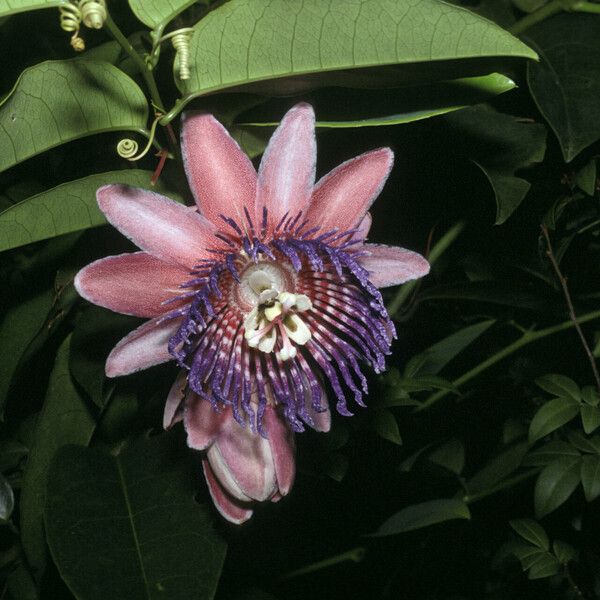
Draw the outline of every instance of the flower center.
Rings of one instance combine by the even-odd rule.
[[[252,263],[241,275],[236,294],[240,305],[247,309],[244,321],[244,336],[249,346],[269,354],[276,349],[276,356],[283,361],[290,360],[296,356],[298,350],[294,344],[305,345],[311,338],[311,332],[305,323],[298,314],[312,309],[312,303],[306,295],[292,293],[286,290],[294,286],[291,272],[287,273],[281,265],[273,262]]]

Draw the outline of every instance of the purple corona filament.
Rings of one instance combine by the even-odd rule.
[[[169,342],[169,351],[181,367],[188,371],[188,383],[192,391],[210,401],[217,411],[231,405],[234,417],[239,423],[265,435],[261,418],[267,405],[282,406],[284,415],[293,431],[304,431],[304,423],[312,426],[311,410],[321,412],[327,410],[321,391],[321,372],[334,391],[337,409],[342,415],[352,415],[346,403],[349,395],[361,406],[368,387],[359,363],[365,363],[378,372],[385,368],[385,357],[389,352],[395,329],[385,310],[380,293],[369,281],[367,271],[356,261],[361,253],[352,237],[357,230],[321,232],[318,226],[303,232],[307,222],[302,220],[302,212],[282,217],[269,241],[265,233],[268,213],[265,208],[262,217],[260,238],[256,236],[254,225],[246,209],[246,223],[238,224],[232,217],[220,216],[228,228],[214,234],[232,250],[213,249],[214,259],[201,261],[191,273],[192,278],[180,286],[186,291],[166,302],[190,302],[185,310],[176,309],[166,314],[164,320],[184,316],[181,324]],[[304,344],[295,344],[295,356],[277,356],[286,344],[285,336],[278,336],[269,352],[250,346],[244,336],[244,322],[249,312],[261,305],[257,294],[255,306],[247,302],[249,278],[262,273],[273,289],[264,306],[275,303],[273,296],[282,292],[307,297],[311,305],[301,317],[311,336]],[[238,289],[246,285],[246,302]]]

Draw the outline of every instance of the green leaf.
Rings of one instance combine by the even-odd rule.
[[[92,175],[60,185],[52,189],[22,201],[14,205],[0,214],[0,251],[64,234],[106,224],[105,216],[98,207],[96,200],[96,191],[100,186],[111,183],[121,183],[153,190],[160,193],[168,193],[161,181],[153,188],[150,183],[152,172],[134,169],[115,171]],[[169,197],[181,201],[180,197],[168,191]]]
[[[381,408],[379,408],[372,411],[369,422],[370,428],[381,437],[395,444],[400,445],[402,444],[402,439],[399,430],[397,420],[391,411]]]
[[[445,116],[446,120],[457,130],[458,146],[463,148],[463,152],[481,169],[492,187],[496,200],[496,225],[506,221],[521,203],[530,187],[529,181],[515,175],[516,171],[530,166],[543,160],[546,147],[546,131],[543,125],[498,112],[486,105],[479,105]]]
[[[574,179],[574,183],[589,196],[594,196],[596,190],[597,174],[596,158],[593,158],[577,172]]]
[[[28,448],[16,440],[9,439],[0,441],[0,473],[17,468],[21,462],[28,454]]]
[[[524,12],[529,13],[533,12],[537,10],[546,4],[550,0],[512,0],[514,5],[520,10]]]
[[[528,447],[527,442],[520,442],[508,448],[492,459],[485,466],[466,482],[465,486],[469,494],[474,494],[488,490],[507,477],[517,469],[521,464]]]
[[[97,62],[78,59],[69,61],[48,61],[26,69],[19,77],[14,88],[0,106],[0,172],[5,170],[26,159],[62,144],[88,135],[111,131],[131,131],[144,132],[148,118],[148,106],[144,94],[135,82],[116,67],[105,62]]]
[[[580,474],[581,462],[581,457],[564,457],[558,459],[543,469],[538,478],[535,485],[534,496],[535,511],[538,519],[550,513],[563,504],[571,495],[579,483],[581,478]]]
[[[47,290],[28,299],[6,311],[4,319],[0,325],[0,417],[3,417],[7,397],[10,387],[12,377],[23,353],[30,342],[43,325],[46,317],[52,306],[53,295],[51,290]]]
[[[551,554],[546,553],[529,568],[528,577],[531,580],[546,578],[556,574],[560,568],[560,564],[557,558]]]
[[[290,2],[285,0],[231,0],[208,13],[194,28],[190,51],[192,74],[188,81],[178,81],[185,103],[197,96],[265,81],[301,76],[301,84],[310,83],[316,74],[327,73],[324,83],[328,85],[348,84],[350,70],[387,65],[413,65],[403,69],[395,68],[394,73],[404,84],[414,75],[414,63],[420,63],[419,75],[422,79],[425,69],[423,63],[504,56],[536,58],[536,54],[521,42],[496,25],[462,8],[449,5],[438,0],[400,1],[363,0],[351,4],[344,0]],[[278,93],[287,93],[298,89],[298,82],[279,81],[276,85]],[[449,66],[430,65],[437,68],[436,80],[448,79]],[[365,79],[365,71],[355,74]]]
[[[570,443],[582,452],[596,454],[600,454],[600,437],[597,435],[590,438],[586,437],[578,430],[568,430],[568,436]]]
[[[191,6],[202,0],[128,0],[132,11],[140,21],[149,27],[154,28],[160,24],[165,25],[179,14]]]
[[[183,443],[168,433],[138,440],[115,456],[99,448],[88,449],[72,446],[63,448],[52,463],[45,514],[48,543],[59,572],[78,600],[105,600],[109,598],[126,598],[130,600],[145,600],[163,598],[190,598],[205,600],[213,598],[225,556],[226,544],[213,528],[210,511],[196,502],[194,496],[200,475]]]
[[[569,397],[577,401],[581,401],[581,391],[578,385],[571,379],[563,375],[555,374],[548,374],[536,379],[535,382],[540,388],[549,393],[558,396],[564,396]]]
[[[46,497],[46,487],[49,480],[48,470],[53,457],[62,446],[73,443],[88,444],[94,429],[94,420],[87,407],[78,394],[70,378],[68,364],[70,337],[68,337],[59,349],[49,383],[46,397],[42,410],[37,418],[34,441],[29,454],[24,473],[20,508],[22,544],[29,563],[38,577],[45,567],[46,551],[43,530],[43,510]]]
[[[0,521],[7,521],[10,517],[14,508],[14,496],[12,488],[10,484],[4,476],[5,475],[0,474]]]
[[[394,535],[418,529],[446,521],[456,519],[470,519],[471,517],[469,508],[466,503],[458,499],[453,498],[435,500],[409,506],[403,509],[384,522],[380,527],[373,535],[378,537],[383,536]]]
[[[537,412],[530,423],[529,434],[529,442],[533,443],[572,420],[579,413],[579,404],[571,398],[562,398],[555,398],[545,403]]]
[[[556,557],[561,564],[565,565],[571,561],[576,559],[577,555],[577,551],[569,544],[563,541],[559,540],[555,540],[553,544],[553,550]]]
[[[22,12],[26,12],[34,10],[57,7],[68,2],[65,0],[0,0],[0,18]]]
[[[393,91],[393,103],[395,110],[402,107],[402,112],[387,114],[379,105],[390,101],[387,95],[379,99],[372,98],[370,103],[375,105],[371,108],[365,107],[358,97],[354,101],[355,108],[350,111],[361,113],[367,109],[369,114],[377,113],[373,116],[341,120],[320,119],[314,124],[319,128],[354,128],[396,125],[409,123],[445,114],[485,100],[513,89],[516,85],[511,79],[498,73],[482,76],[464,78],[425,85],[411,86]],[[244,127],[275,127],[279,122],[252,122],[239,123]],[[339,112],[339,104],[335,110]]]
[[[36,585],[27,568],[23,562],[19,561],[6,577],[6,584],[11,598],[22,600],[39,600],[39,595]]]
[[[452,439],[445,443],[430,454],[428,456],[428,460],[443,467],[452,472],[458,475],[461,473],[464,467],[465,459],[465,455],[464,446],[460,440]]]
[[[543,550],[549,550],[550,544],[547,534],[541,525],[532,519],[518,519],[509,521],[510,526],[523,538]]]
[[[581,391],[581,397],[583,401],[587,404],[591,406],[597,406],[600,402],[600,395],[595,387],[591,386],[584,386]]]
[[[600,496],[600,456],[596,455],[588,455],[583,457],[581,467],[581,479],[585,496],[587,501],[591,502],[599,496]]]
[[[527,544],[519,544],[513,547],[513,553],[520,560],[523,571],[526,571],[538,562],[544,559],[550,553],[540,549],[538,547]]]
[[[559,141],[565,161],[569,162],[585,148],[600,138],[600,109],[596,100],[600,94],[600,81],[597,76],[596,65],[600,63],[600,37],[596,15],[570,14],[560,14],[541,23],[527,31],[527,38],[532,41],[541,58],[541,62],[528,64],[527,79],[531,93],[540,111],[552,128]]]
[[[96,306],[88,306],[80,313],[71,340],[69,364],[71,373],[74,379],[98,407],[105,407],[107,396],[105,386],[105,365],[107,356],[117,341],[133,329],[131,317],[120,315]]]
[[[455,357],[462,351],[471,344],[491,326],[495,323],[495,319],[489,319],[479,323],[463,328],[431,346],[418,356],[412,358],[410,362],[419,360],[419,367],[410,375],[423,374],[437,374]]]
[[[340,482],[343,480],[347,472],[349,465],[349,461],[346,456],[337,452],[325,454],[321,463],[322,471],[335,481]]]
[[[593,433],[600,425],[600,407],[583,404],[581,407],[581,414],[584,432],[587,434]]]
[[[545,466],[553,462],[557,459],[572,456],[578,457],[580,454],[577,449],[570,444],[566,442],[558,440],[554,440],[528,454],[522,461],[523,466]]]

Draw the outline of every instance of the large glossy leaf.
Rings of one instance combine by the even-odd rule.
[[[274,79],[297,78],[289,85],[277,84],[280,93],[296,91],[316,74],[327,72],[326,85],[347,85],[348,70],[363,69],[361,73],[354,73],[353,82],[361,78],[372,86],[372,76],[365,74],[364,68],[388,65],[413,65],[428,62],[505,56],[535,58],[535,53],[521,42],[496,25],[464,9],[436,0],[329,0],[305,0],[301,2],[286,0],[231,0],[211,12],[197,24],[191,42],[192,77],[187,81],[179,83],[187,101],[196,96]],[[410,68],[393,72],[397,82],[423,75]],[[438,76],[445,71],[441,66],[436,79],[448,79],[448,68],[445,76]]]
[[[392,535],[414,530],[449,520],[458,519],[470,519],[470,511],[468,507],[462,500],[456,499],[440,499],[409,506],[403,509],[384,522],[380,527],[373,535],[378,537]]]
[[[0,251],[6,250],[59,235],[106,224],[106,219],[98,207],[95,194],[100,186],[110,183],[121,183],[149,189],[161,193],[167,193],[172,199],[181,200],[179,196],[167,191],[159,181],[153,188],[150,184],[152,172],[137,169],[115,171],[97,174],[66,183],[21,201],[0,214]]]
[[[529,65],[527,77],[530,90],[540,110],[552,128],[559,141],[565,161],[569,162],[585,148],[600,138],[600,110],[597,99],[600,94],[600,83],[596,66],[600,63],[600,23],[596,15],[563,14],[545,21],[527,32],[527,38],[532,41],[540,55],[541,63]]]
[[[59,349],[42,410],[37,420],[34,441],[29,454],[24,474],[20,508],[22,544],[29,563],[37,575],[41,574],[45,564],[46,552],[43,531],[43,510],[45,501],[49,466],[58,449],[66,444],[78,443],[87,444],[94,430],[94,419],[86,405],[77,392],[70,377],[68,364],[70,341],[69,336]]]
[[[153,28],[162,23],[166,23],[171,20],[178,14],[187,8],[198,2],[198,0],[129,0],[130,7],[139,20],[149,27]]]
[[[18,13],[40,9],[57,7],[62,4],[66,4],[68,0],[0,0],[0,18]]]
[[[515,172],[543,160],[546,147],[546,131],[543,125],[526,121],[510,115],[500,113],[485,105],[479,105],[447,116],[446,118],[459,134],[459,144],[465,153],[482,171],[491,184],[496,200],[496,224],[502,224],[521,203],[530,187],[529,182],[515,174]]]
[[[144,438],[115,455],[98,448],[88,449],[72,446],[63,448],[52,464],[45,516],[48,541],[53,558],[64,580],[78,600],[105,600],[109,598],[133,600],[180,598],[207,600],[213,597],[225,556],[225,543],[212,527],[210,512],[194,500],[194,493],[201,474],[199,468],[191,469],[189,451],[181,440],[168,433],[148,439]]]
[[[573,419],[579,412],[579,404],[571,398],[554,398],[543,405],[537,412],[531,422],[529,430],[529,440],[531,444],[544,437]]]
[[[491,98],[514,88],[515,84],[511,79],[498,73],[494,73],[484,76],[463,78],[451,81],[438,82],[427,85],[408,86],[384,94],[355,90],[352,104],[343,108],[344,119],[340,119],[340,101],[345,91],[328,89],[327,96],[318,95],[316,103],[319,107],[319,118],[314,125],[319,128],[354,128],[384,126],[403,124],[442,115]],[[267,127],[277,126],[277,121],[253,121],[240,123],[242,127]],[[327,113],[333,111],[338,118],[334,120],[327,118]]]
[[[42,326],[52,306],[53,295],[52,290],[46,290],[28,299],[6,311],[4,318],[0,325],[0,417],[3,417],[6,400],[12,377],[23,353],[31,341]]]
[[[62,144],[84,136],[101,132],[126,130],[143,132],[148,118],[148,105],[143,93],[134,81],[114,66],[104,62],[79,60],[65,61],[48,61],[26,69],[20,76],[14,88],[0,106],[0,172],[30,157]]]
[[[567,457],[579,457],[580,453],[575,447],[567,442],[559,440],[555,440],[527,454],[522,462],[523,466],[546,466],[557,459]]]
[[[581,464],[581,457],[564,457],[558,459],[546,467],[540,474],[536,482],[534,492],[534,502],[536,515],[539,519],[550,513],[563,504],[571,495],[579,483],[581,478],[580,472]]]

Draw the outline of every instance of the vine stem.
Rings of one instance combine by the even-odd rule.
[[[546,337],[569,329],[575,326],[572,320],[570,320],[536,331],[527,331],[517,340],[490,357],[452,382],[454,387],[459,387],[477,376],[503,359],[525,346]],[[448,390],[441,390],[429,396],[420,406],[415,408],[415,412],[419,412],[428,408],[450,393]],[[577,319],[580,324],[600,318],[600,309],[584,314]]]
[[[578,334],[592,370],[598,391],[600,392],[600,378],[595,359],[578,321],[566,279],[563,275],[557,260],[554,254],[548,230],[545,225],[541,225],[541,229],[547,244],[547,249],[546,253],[553,267],[561,286],[568,308],[571,320]]]
[[[525,16],[512,26],[509,30],[513,35],[518,35],[534,25],[562,11],[571,12],[580,12],[596,14],[600,14],[600,5],[589,1],[581,0],[552,0],[539,9]]]
[[[108,13],[105,23],[106,27],[114,38],[128,55],[131,57],[143,78],[147,86],[153,103],[161,112],[165,112],[164,104],[151,71],[146,64],[144,60],[131,44],[119,28]]]
[[[362,561],[366,553],[366,549],[363,547],[357,547],[348,551],[314,563],[288,573],[279,579],[286,580],[324,569],[347,561],[358,562]]]
[[[461,234],[465,227],[465,222],[461,221],[451,227],[440,239],[433,247],[427,257],[428,261],[432,266],[456,239]],[[402,285],[387,307],[388,313],[393,317],[399,310],[415,288],[419,280],[413,280]]]
[[[536,24],[564,10],[564,2],[560,0],[552,0],[547,4],[546,4],[539,9],[525,16],[509,29],[512,34],[517,35]]]

